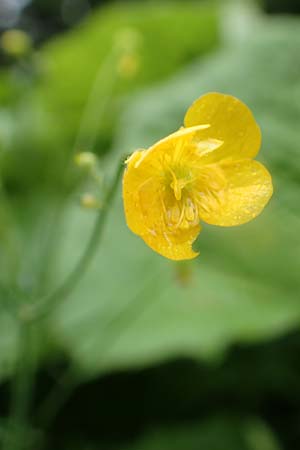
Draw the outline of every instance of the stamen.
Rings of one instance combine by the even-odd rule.
[[[173,178],[173,180],[170,185],[171,188],[173,189],[175,197],[177,201],[180,201],[182,196],[182,192],[181,192],[185,185],[186,184],[184,180],[179,179],[178,181],[173,170],[169,167],[169,169]]]
[[[175,197],[177,201],[180,201],[181,199],[182,193],[182,189],[181,185],[180,180],[175,179],[171,184],[172,189],[173,187]]]
[[[177,228],[181,227],[184,217],[185,213],[185,206],[183,205],[182,204],[182,208],[180,217],[178,223],[174,226]]]
[[[195,213],[194,208],[192,205],[190,205],[185,208],[185,216],[187,220],[191,222],[194,221],[195,217]]]
[[[180,218],[180,214],[181,215],[179,206],[176,204],[172,209],[171,218],[172,222],[177,223]]]
[[[224,197],[222,191],[204,190],[206,191],[196,193],[195,195],[195,199],[199,209],[207,213],[209,213],[218,209]]]

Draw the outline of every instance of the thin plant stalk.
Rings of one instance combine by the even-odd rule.
[[[94,255],[101,238],[108,212],[118,185],[123,168],[123,159],[117,169],[114,177],[105,197],[103,208],[99,212],[92,232],[84,252],[72,271],[54,291],[32,305],[23,305],[24,316],[16,309],[14,316],[18,323],[19,327],[18,353],[17,357],[16,370],[12,385],[12,396],[11,413],[7,430],[3,442],[3,450],[23,450],[28,443],[25,434],[28,427],[28,418],[33,390],[35,371],[34,365],[30,359],[32,352],[30,337],[30,331],[34,321],[45,318],[73,289],[86,271]],[[111,97],[117,76],[117,71],[114,65],[116,58],[116,51],[114,47],[107,59],[101,67],[97,75],[84,110],[79,130],[72,153],[82,150],[81,146],[88,145],[90,151],[95,143],[98,131],[97,125]],[[99,99],[100,89],[100,84],[104,76],[109,80],[104,98]],[[112,76],[107,77],[109,69],[113,71]],[[68,169],[69,163],[65,168]],[[97,124],[95,121],[97,116]]]
[[[74,288],[85,273],[97,249],[102,236],[106,219],[120,180],[124,165],[124,158],[122,158],[117,168],[114,178],[111,183],[111,185],[106,194],[102,208],[100,209],[91,234],[86,247],[81,257],[71,272],[55,290],[41,300],[34,306],[32,311],[33,315],[33,320],[38,320],[45,317],[54,310],[61,301],[67,297]]]
[[[19,330],[20,336],[19,334],[18,352],[15,376],[13,380],[12,393],[11,415],[9,420],[4,439],[3,448],[6,450],[22,450],[28,448],[28,419],[32,394],[32,388],[34,381],[34,366],[32,358],[32,347],[31,342],[32,336],[31,324],[23,320],[20,320]]]

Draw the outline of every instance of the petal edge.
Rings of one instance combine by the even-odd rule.
[[[221,166],[228,183],[227,188],[217,196],[217,202],[213,203],[214,207],[210,210],[203,208],[200,213],[201,219],[209,224],[221,226],[234,226],[243,224],[249,222],[260,214],[270,199],[273,193],[273,189],[271,176],[267,169],[260,163],[254,160],[243,160],[221,165]]]
[[[198,124],[203,123],[210,124],[210,127],[202,131],[202,135],[207,139],[212,138],[224,141],[224,145],[209,154],[205,157],[208,163],[219,161],[225,159],[239,160],[245,158],[254,158],[257,154],[260,148],[261,142],[261,133],[259,128],[250,109],[241,101],[234,96],[212,92],[202,96],[193,103],[187,111],[185,116],[184,123],[186,127],[192,127]]]

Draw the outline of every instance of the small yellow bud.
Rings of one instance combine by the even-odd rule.
[[[118,69],[119,75],[125,78],[133,78],[137,73],[139,69],[139,60],[136,54],[125,54],[123,55],[122,55],[118,63]]]
[[[81,168],[90,169],[94,168],[96,166],[97,162],[97,158],[95,154],[91,152],[81,152],[76,154],[74,159],[77,166]]]
[[[102,206],[101,205],[99,201],[93,194],[89,193],[86,193],[82,195],[80,200],[81,206],[87,209],[98,209]]]
[[[26,55],[31,50],[32,46],[32,40],[30,36],[22,30],[13,29],[4,32],[1,37],[1,47],[7,54],[16,58]]]
[[[142,39],[141,33],[136,29],[135,28],[131,28],[127,27],[129,28],[124,28],[119,30],[116,34],[114,40],[116,46],[122,51],[127,52],[131,52],[135,50],[140,46]]]

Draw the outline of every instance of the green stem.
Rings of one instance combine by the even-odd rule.
[[[111,98],[117,77],[117,73],[115,65],[118,55],[116,48],[113,48],[99,68],[82,114],[81,121],[73,149],[71,155],[87,146],[89,150],[93,148],[96,140],[99,126],[99,121],[103,114]],[[117,184],[121,174],[122,163],[116,176],[117,180],[112,183],[112,189],[109,190],[104,202],[104,206],[100,212],[93,231],[86,249],[77,265],[67,279],[53,292],[38,302],[38,304],[31,306],[29,313],[34,320],[47,315],[48,311],[52,310],[56,304],[69,291],[71,287],[81,275],[84,271],[90,260],[96,247],[101,234],[102,222],[104,223],[109,203],[111,203]],[[104,80],[108,80],[104,95],[102,91]],[[62,210],[61,206],[64,202],[60,202],[58,218]],[[53,242],[55,238],[51,239],[50,248]],[[65,169],[65,172],[68,168],[68,162]],[[53,303],[53,307],[49,305]]]
[[[2,284],[0,284],[0,304],[3,308],[3,310],[15,319],[16,317],[16,306],[17,300],[16,295],[11,289],[6,286]]]
[[[115,48],[112,48],[100,66],[97,72],[85,105],[83,109],[79,127],[72,150],[65,164],[64,171],[65,175],[73,162],[72,158],[76,152],[88,149],[90,152],[94,147],[99,130],[99,124],[108,106],[113,94],[115,84],[117,80],[116,62],[118,55]],[[59,222],[65,201],[69,194],[65,194],[58,200],[57,209],[53,222],[52,232],[50,234],[46,248],[45,254],[50,260],[56,238],[57,238],[55,231],[58,228],[57,223]],[[41,270],[37,290],[38,292],[40,287],[43,283],[47,269],[46,264],[41,264]],[[103,93],[103,85],[105,82],[105,90]]]
[[[32,362],[31,333],[31,324],[28,322],[20,320],[18,350],[15,375],[12,385],[12,400],[11,411],[3,448],[6,450],[22,450],[28,447],[28,432],[27,421],[29,413],[33,382],[34,382],[34,370]]]
[[[38,423],[42,426],[43,430],[47,430],[51,425],[61,407],[66,403],[72,394],[74,389],[80,384],[80,379],[77,372],[73,366],[70,366],[62,375],[45,399],[39,407],[36,413]]]
[[[62,284],[55,288],[53,292],[48,295],[37,304],[33,306],[33,320],[35,320],[46,317],[60,302],[63,299],[71,292],[85,273],[87,268],[95,253],[102,235],[107,215],[109,211],[109,208],[112,202],[123,171],[124,159],[123,157],[119,164],[110,187],[107,192],[102,209],[99,212],[92,232],[86,247],[81,257],[74,268],[62,283]]]
[[[96,251],[101,238],[109,208],[112,202],[120,180],[123,169],[123,165],[124,157],[119,164],[109,189],[108,189],[103,207],[99,212],[92,232],[84,252],[76,265],[72,271],[58,287],[38,304],[31,307],[27,306],[22,312],[24,317],[15,316],[18,320],[20,333],[18,347],[17,363],[14,381],[12,388],[13,397],[12,400],[11,417],[5,438],[3,448],[6,450],[23,450],[28,439],[26,435],[26,423],[28,416],[34,378],[34,367],[32,363],[31,328],[33,320],[37,320],[45,317],[68,295],[77,284],[86,271]],[[50,398],[49,404],[45,406],[50,409],[48,420],[50,421],[56,410],[55,406],[57,398],[55,393],[54,399]]]
[[[25,322],[21,322],[20,325],[19,352],[19,358],[18,358],[14,393],[13,404],[13,411],[16,423],[23,423],[26,417],[29,407],[31,379],[32,370],[31,363],[31,335],[30,324]]]
[[[114,178],[106,195],[103,207],[100,211],[85,250],[73,270],[57,288],[39,302],[33,305],[27,304],[22,310],[22,318],[17,311],[11,311],[18,322],[20,332],[15,376],[12,385],[12,401],[11,416],[3,444],[5,450],[22,450],[28,447],[28,418],[34,380],[35,368],[32,359],[31,332],[32,322],[45,317],[72,291],[84,274],[97,249],[98,243],[101,238],[107,215],[120,179],[123,167],[123,160],[119,165]],[[98,99],[101,79],[106,75],[116,55],[114,50],[104,65],[99,71],[82,117],[82,121],[74,149],[78,151],[78,147],[87,145],[92,148],[97,136],[97,129],[94,123],[97,116]],[[106,91],[106,95],[102,105],[102,114],[111,95],[116,78],[116,72],[114,76],[108,77],[109,81]],[[7,300],[12,294],[0,286],[0,297],[4,305],[7,306]],[[51,405],[57,402],[55,398],[50,400],[50,412],[49,417],[53,416],[55,410]],[[91,132],[91,122],[93,126],[93,132]]]
[[[116,62],[118,57],[118,53],[114,47],[112,49],[100,67],[96,75],[94,82],[83,111],[78,132],[73,149],[73,153],[87,149],[90,151],[94,148],[99,130],[99,125],[101,122],[101,117],[105,115],[106,108],[109,106],[117,79]],[[105,90],[103,93],[103,85],[105,82]]]

